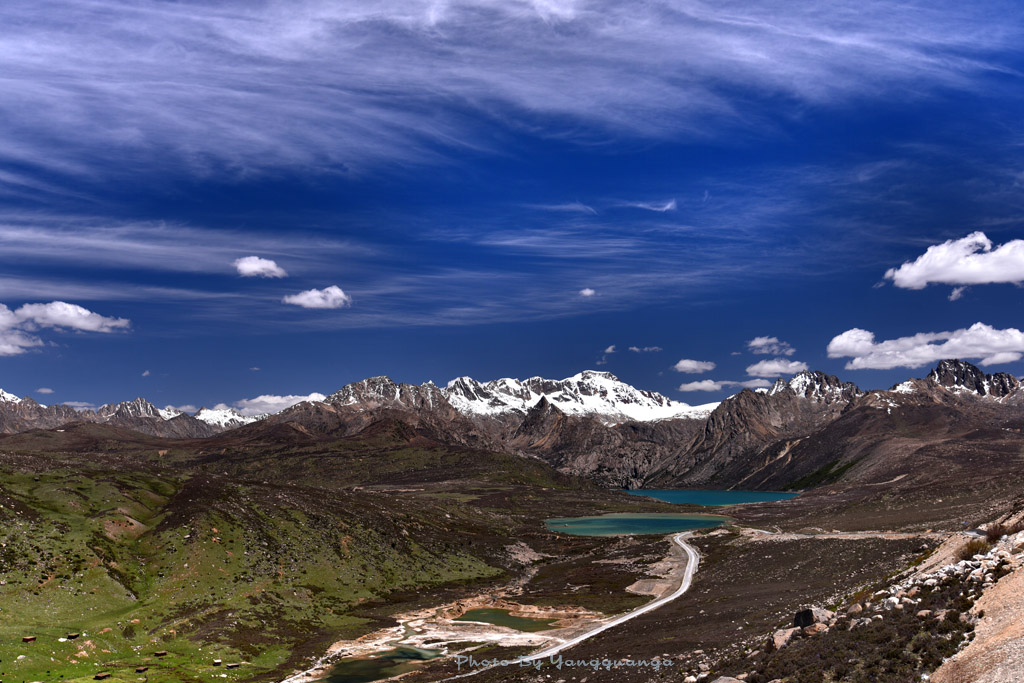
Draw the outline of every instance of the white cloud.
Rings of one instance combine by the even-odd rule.
[[[900,288],[920,290],[932,283],[956,285],[974,285],[994,283],[1024,283],[1024,240],[1012,240],[994,248],[992,242],[984,233],[979,231],[957,240],[951,240],[930,247],[915,260],[903,263],[900,267],[889,269],[884,277]]]
[[[952,290],[948,298],[949,301],[956,301],[962,298],[967,288],[966,286],[960,286],[962,287],[957,287]]]
[[[660,203],[654,202],[632,202],[624,204],[623,206],[662,213],[677,210],[677,202],[674,198],[668,201]]]
[[[327,397],[323,394],[315,392],[307,395],[261,395],[254,398],[240,400],[234,403],[234,408],[244,416],[253,416],[270,413],[275,413],[304,401],[322,401]],[[217,407],[227,407],[220,403]]]
[[[679,391],[684,392],[704,391],[709,392],[720,391],[727,388],[734,387],[749,388],[753,389],[770,387],[772,383],[763,379],[758,379],[743,381],[715,380],[707,379],[681,384],[678,388]]]
[[[150,369],[149,371],[148,369],[141,373],[142,378],[143,377],[147,377],[151,375]]]
[[[312,309],[334,309],[351,306],[352,301],[351,297],[338,287],[333,285],[322,289],[311,289],[292,295],[286,296],[281,300],[285,303]]]
[[[239,275],[247,277],[282,278],[287,277],[287,272],[272,260],[261,258],[256,256],[247,256],[235,260],[233,263]]]
[[[259,367],[254,367],[256,366],[249,368],[250,371],[259,371],[262,369]]]
[[[579,291],[579,295],[585,297],[592,297],[596,295],[596,291],[591,288],[585,288]]]
[[[171,412],[186,413],[191,414],[195,413],[198,409],[195,405],[191,404],[187,404],[178,406],[169,405],[165,406],[163,410]]]
[[[44,304],[25,304],[12,312],[6,305],[0,304],[0,356],[10,356],[22,354],[32,348],[44,346],[43,340],[31,333],[43,328],[65,328],[81,331],[107,333],[130,327],[130,322],[126,319],[105,317],[79,306],[60,301],[56,301]]]
[[[66,401],[62,404],[73,408],[78,411],[90,410],[96,407],[95,403],[80,401]]]
[[[130,327],[130,321],[126,319],[106,317],[74,304],[70,304],[62,301],[55,301],[44,304],[26,304],[17,309],[14,313],[17,318],[28,325],[35,325],[54,328],[63,327],[83,331],[102,332],[106,333]]]
[[[1014,25],[984,3],[915,3],[875,0],[853,15],[844,3],[741,2],[691,3],[496,2],[492,0],[453,2],[299,2],[197,3],[126,3],[118,0],[54,1],[43,12],[38,2],[4,2],[4,25],[19,27],[0,44],[5,67],[0,148],[29,162],[89,175],[97,149],[114,153],[122,169],[143,155],[204,170],[218,166],[246,171],[277,166],[349,167],[435,156],[440,143],[487,149],[489,130],[475,122],[487,118],[570,139],[582,127],[649,138],[698,137],[763,125],[764,116],[748,115],[747,96],[752,90],[796,107],[926,96],[936,88],[953,87],[977,91],[989,83],[980,77],[1007,68],[1019,37]]]
[[[807,364],[803,362],[789,360],[781,358],[761,361],[747,367],[746,371],[748,375],[756,377],[773,377],[786,374],[795,374],[795,373],[808,370]]]
[[[660,352],[664,350],[660,347],[656,346],[639,347],[635,346],[631,346],[627,349],[632,352],[639,353]]]
[[[709,379],[697,381],[681,384],[677,389],[682,392],[707,391],[719,391],[723,389],[723,384],[721,382]]]
[[[550,211],[577,213],[584,213],[592,215],[599,213],[592,207],[577,201],[568,203],[554,204],[540,204],[528,205],[532,208],[540,209]]]
[[[54,393],[53,389],[46,387],[36,388],[35,393],[40,394],[48,395]]]
[[[833,338],[826,349],[830,358],[851,357],[844,367],[848,369],[889,369],[898,367],[915,368],[948,358],[969,359],[980,359],[980,365],[992,365],[1019,361],[1024,353],[1024,333],[1014,328],[1000,329],[978,322],[969,328],[950,331],[923,333],[877,342],[872,332],[857,328],[850,329]]]
[[[693,374],[698,374],[709,371],[714,370],[717,364],[710,361],[701,361],[689,359],[682,359],[673,366],[673,369],[678,372]]]
[[[616,353],[616,345],[610,345],[604,349],[602,357],[597,361],[596,360],[596,365],[600,366],[608,364],[608,356],[612,354]]]
[[[779,355],[790,356],[795,353],[795,349],[788,343],[773,336],[760,336],[750,340],[747,344],[748,350],[755,354],[772,355],[781,356]]]

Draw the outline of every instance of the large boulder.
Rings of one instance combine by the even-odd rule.
[[[793,626],[799,628],[803,628],[818,623],[827,623],[835,617],[835,613],[831,611],[815,606],[797,612],[794,617]]]
[[[791,628],[787,629],[782,629],[775,632],[772,637],[772,644],[776,650],[788,645],[796,634],[801,630],[797,628]]]

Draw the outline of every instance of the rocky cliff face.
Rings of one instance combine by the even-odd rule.
[[[1004,398],[1019,391],[1021,386],[1020,381],[1015,377],[1007,373],[987,374],[972,364],[959,360],[943,360],[928,374],[928,379],[949,390],[962,393],[970,393],[979,396],[997,398]]]

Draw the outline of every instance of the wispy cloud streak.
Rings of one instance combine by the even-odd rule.
[[[476,122],[484,120],[559,136],[627,135],[649,138],[714,135],[726,129],[762,124],[745,113],[751,93],[821,105],[836,105],[856,98],[925,93],[937,86],[981,90],[980,75],[1008,70],[1002,51],[1020,44],[1020,6],[1009,2],[951,3],[866,2],[851,13],[848,3],[735,2],[507,2],[475,0],[424,3],[407,0],[342,3],[313,0],[226,1],[221,3],[94,0],[89,2],[9,0],[0,11],[0,57],[4,79],[0,147],[8,159],[66,171],[100,155],[108,167],[164,158],[200,173],[227,170],[242,173],[275,166],[358,168],[396,159],[427,161],[439,147],[487,147]]]

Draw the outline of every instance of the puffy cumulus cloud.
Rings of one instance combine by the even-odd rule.
[[[589,298],[596,295],[596,291],[591,288],[584,288],[578,292],[580,296]]]
[[[33,333],[42,328],[68,329],[86,332],[109,333],[130,328],[130,321],[122,318],[105,317],[80,306],[60,301],[47,303],[26,304],[12,311],[6,305],[0,304],[0,356],[10,356],[22,354],[33,348],[43,346],[44,341]]]
[[[773,336],[759,336],[747,342],[747,347],[750,352],[760,355],[790,356],[795,353],[795,349],[788,343]]]
[[[919,290],[931,284],[970,285],[997,283],[1024,283],[1024,240],[1012,240],[994,248],[992,242],[984,233],[979,231],[957,240],[951,240],[930,247],[918,258],[888,270],[884,277],[900,288]],[[959,299],[964,289],[959,287],[959,294],[955,289],[951,300]]]
[[[807,363],[780,358],[774,359],[761,361],[747,367],[746,370],[747,374],[754,377],[774,377],[787,374],[794,374],[798,372],[809,370]]]
[[[663,351],[662,347],[654,346],[641,347],[635,346],[627,347],[629,351],[637,353],[642,353],[659,352]]]
[[[68,328],[82,331],[101,332],[105,333],[130,328],[130,321],[122,318],[106,317],[74,304],[61,301],[55,301],[44,304],[26,304],[14,311],[14,315],[27,326],[35,326],[55,328]]]
[[[151,371],[147,369],[148,370],[143,371],[141,374],[142,377],[147,377],[151,375]]]
[[[46,395],[53,394],[54,392],[53,388],[43,387],[35,389],[35,393],[40,394]]]
[[[247,256],[235,260],[233,263],[239,275],[247,277],[282,278],[287,277],[288,273],[273,260],[261,258],[256,256]]]
[[[271,413],[276,413],[304,401],[322,401],[327,397],[323,394],[315,392],[307,395],[261,395],[254,398],[246,399],[235,402],[233,407],[244,416],[254,416]],[[219,403],[218,408],[222,409],[228,407]]]
[[[1000,329],[978,322],[968,328],[941,332],[929,332],[877,342],[872,332],[858,328],[848,330],[833,338],[828,345],[827,351],[830,358],[852,358],[844,365],[848,369],[888,369],[900,367],[915,368],[948,358],[980,359],[980,365],[992,365],[1019,361],[1024,353],[1024,333],[1014,328]]]
[[[716,369],[716,363],[709,361],[701,361],[689,359],[682,359],[673,366],[674,371],[691,374],[699,374]]]
[[[332,285],[323,289],[312,289],[303,291],[297,294],[286,296],[281,300],[285,303],[311,309],[336,309],[351,306],[352,298],[337,286]]]
[[[763,379],[758,379],[742,381],[716,380],[708,379],[681,384],[677,389],[682,392],[693,392],[700,391],[711,392],[720,391],[727,388],[735,387],[756,389],[757,388],[766,388],[772,386],[770,381]]]

